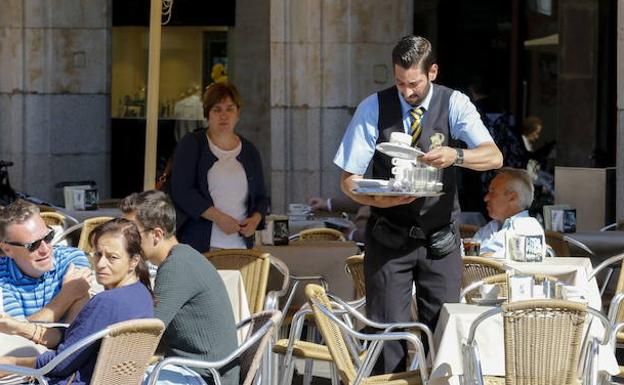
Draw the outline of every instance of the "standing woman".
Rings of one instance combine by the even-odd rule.
[[[240,117],[240,96],[235,86],[230,82],[212,84],[208,87],[203,97],[204,112],[208,122],[207,131],[187,134],[178,144],[174,154],[171,178],[171,195],[177,211],[177,235],[180,241],[188,244],[200,252],[206,252],[212,249],[231,248],[249,248],[253,246],[253,237],[255,230],[261,227],[268,208],[268,204],[260,155],[253,144],[234,131]]]

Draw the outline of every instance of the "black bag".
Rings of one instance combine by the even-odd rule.
[[[450,253],[454,250],[458,249],[460,245],[459,238],[456,233],[456,229],[455,224],[451,223],[431,233],[428,238],[428,242],[429,254],[434,257],[439,258],[443,257]]]

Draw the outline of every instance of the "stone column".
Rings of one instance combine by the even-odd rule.
[[[240,91],[243,105],[241,112],[241,119],[236,130],[255,144],[261,154],[265,173],[265,180],[268,189],[270,185],[271,140],[270,131],[270,86],[269,7],[269,0],[236,0],[236,24],[229,32],[229,56],[232,58],[229,75]]]
[[[368,1],[364,0],[309,0],[303,1],[271,0],[270,28],[271,62],[270,86],[271,114],[271,191],[273,212],[285,212],[288,202],[303,202],[310,196],[332,196],[340,193],[339,184],[340,170],[332,161],[345,129],[358,103],[369,94],[393,84],[393,74],[391,62],[391,50],[398,39],[413,31],[413,2],[405,0]]]
[[[110,68],[110,0],[66,0],[44,1],[6,0],[0,10],[0,158],[16,162],[10,170],[13,187],[54,203],[62,203],[62,192],[53,186],[59,181],[96,180],[102,197],[109,196],[110,142],[109,128]]]
[[[617,10],[618,14],[617,21],[617,138],[616,171],[616,217],[617,221],[624,221],[624,3],[619,1]]]
[[[589,0],[561,0],[559,4],[559,69],[557,99],[558,108],[557,153],[557,166],[594,167],[593,154],[596,147],[597,113],[596,101],[598,97],[597,82],[598,35],[599,31],[598,24],[598,2]]]

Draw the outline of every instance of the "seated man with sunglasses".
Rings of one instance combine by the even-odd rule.
[[[54,231],[48,227],[40,216],[38,206],[19,200],[0,210],[0,277],[1,299],[4,313],[12,317],[45,322],[70,322],[88,300],[91,274],[90,264],[84,252],[76,248],[61,246],[52,247],[50,243],[54,236]]]

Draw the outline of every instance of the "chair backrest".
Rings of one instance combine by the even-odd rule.
[[[206,257],[218,270],[238,270],[242,276],[251,314],[263,311],[267,289],[268,279],[270,268],[270,254],[254,249],[225,249],[216,251],[204,253]]]
[[[570,248],[568,244],[565,240],[563,234],[556,231],[549,230],[545,230],[545,237],[546,243],[553,248],[557,257],[567,257],[571,256]]]
[[[302,230],[299,234],[299,240],[316,241],[345,241],[343,234],[339,231],[334,229],[326,228],[314,228],[310,229]]]
[[[503,273],[505,273],[504,264],[491,258],[472,256],[462,257],[463,268],[462,273],[462,289],[474,282],[479,281],[487,277]]]
[[[352,360],[345,340],[339,326],[330,320],[316,305],[314,301],[318,302],[326,308],[331,311],[332,307],[329,299],[325,291],[321,286],[314,284],[307,284],[305,292],[314,314],[316,324],[331,355],[341,379],[344,384],[352,384],[356,376],[357,372]]]
[[[113,217],[104,216],[100,217],[94,217],[84,220],[78,244],[78,248],[82,250],[87,253],[93,251],[89,243],[88,239],[91,232],[98,226],[113,219]]]
[[[64,229],[65,223],[65,217],[64,215],[57,212],[49,211],[45,211],[47,212],[41,212],[40,215],[41,217],[44,221],[46,225],[51,226],[59,226]]]
[[[580,355],[580,350],[583,338],[583,327],[587,312],[585,304],[574,302],[558,300],[532,300],[509,303],[502,306],[504,329],[506,385],[522,384],[545,385],[569,385],[577,383],[577,371]]]
[[[363,265],[364,255],[362,254],[349,256],[345,261],[345,270],[350,276],[353,282],[354,287],[355,291],[355,298],[359,298],[364,297],[366,293],[365,289],[364,270]]]
[[[459,224],[460,237],[463,238],[468,238],[473,237],[478,230],[479,230],[479,226],[475,225],[467,224]]]
[[[252,385],[259,367],[267,351],[267,346],[281,318],[281,312],[277,310],[267,310],[252,315],[248,333],[246,340],[258,333],[264,333],[260,339],[247,349],[242,352],[239,359],[240,367],[240,377],[241,381],[238,381],[243,385]],[[268,329],[264,327],[268,325]]]
[[[155,351],[164,330],[164,323],[157,319],[137,319],[118,323],[109,327],[110,333],[103,338],[90,385],[106,385],[110,384],[123,385],[139,385],[142,380],[151,358]]]

